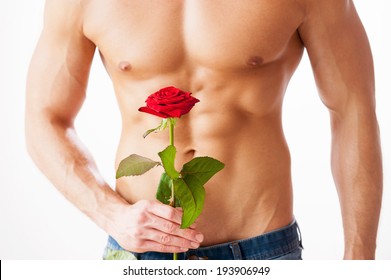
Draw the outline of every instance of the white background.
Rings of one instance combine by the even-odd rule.
[[[61,196],[42,174],[37,169],[27,155],[24,142],[24,97],[27,68],[42,26],[43,0],[2,0],[0,6],[0,167],[0,259],[100,259],[107,235]],[[286,136],[292,152],[295,205],[295,213],[302,230],[305,249],[303,255],[305,259],[341,259],[343,252],[343,237],[338,200],[331,175],[329,162],[330,146],[330,134],[328,112],[318,98],[307,56],[303,60],[289,86],[284,105],[284,124]],[[356,0],[356,6],[367,31],[372,47],[376,71],[378,115],[382,136],[385,180],[383,206],[379,231],[377,259],[391,259],[391,157],[391,90],[389,66],[391,62],[390,0]],[[87,100],[78,118],[77,125],[79,135],[92,152],[103,175],[110,184],[114,186],[114,157],[120,131],[120,118],[110,81],[97,56],[92,70]]]

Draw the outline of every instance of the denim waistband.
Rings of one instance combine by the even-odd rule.
[[[236,260],[241,259],[251,260],[252,259],[271,259],[280,257],[302,247],[302,244],[300,230],[295,219],[289,225],[255,237],[204,247],[201,247],[197,249],[192,249],[184,253],[179,253],[178,258],[183,260],[188,259]],[[134,257],[140,260],[168,260],[172,259],[172,254],[168,253],[150,252],[144,253],[132,253]],[[124,250],[110,235],[109,238],[107,248],[113,250]]]

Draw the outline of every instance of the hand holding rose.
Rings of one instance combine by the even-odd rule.
[[[194,249],[198,248],[203,240],[203,235],[192,227],[185,229],[180,229],[182,211],[178,208],[174,208],[156,201],[141,200],[132,205],[125,206],[121,211],[122,215],[117,215],[120,220],[112,221],[115,226],[115,232],[110,233],[115,239],[125,250],[138,253],[142,253],[150,251],[168,253],[184,252],[190,249]]]

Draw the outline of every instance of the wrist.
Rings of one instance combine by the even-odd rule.
[[[108,186],[100,187],[104,190],[98,194],[95,198],[96,203],[94,208],[92,212],[87,213],[97,225],[110,235],[114,234],[116,231],[116,224],[118,224],[118,220],[126,210],[129,206],[129,203],[107,185]]]

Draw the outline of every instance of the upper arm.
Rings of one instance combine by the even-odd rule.
[[[324,103],[330,110],[338,115],[342,115],[353,107],[357,109],[361,109],[373,111],[375,106],[374,95],[374,77],[372,56],[367,36],[356,11],[352,0],[304,0],[306,7],[306,16],[305,20],[299,29],[299,33],[308,52],[321,98]]]
[[[81,106],[84,101],[89,72],[95,48],[94,44],[85,37],[83,33],[83,15],[82,6],[79,0],[47,0],[45,8],[44,27],[32,59],[30,66],[27,83],[26,112],[27,121],[33,121],[38,116],[42,116],[71,125]]]

